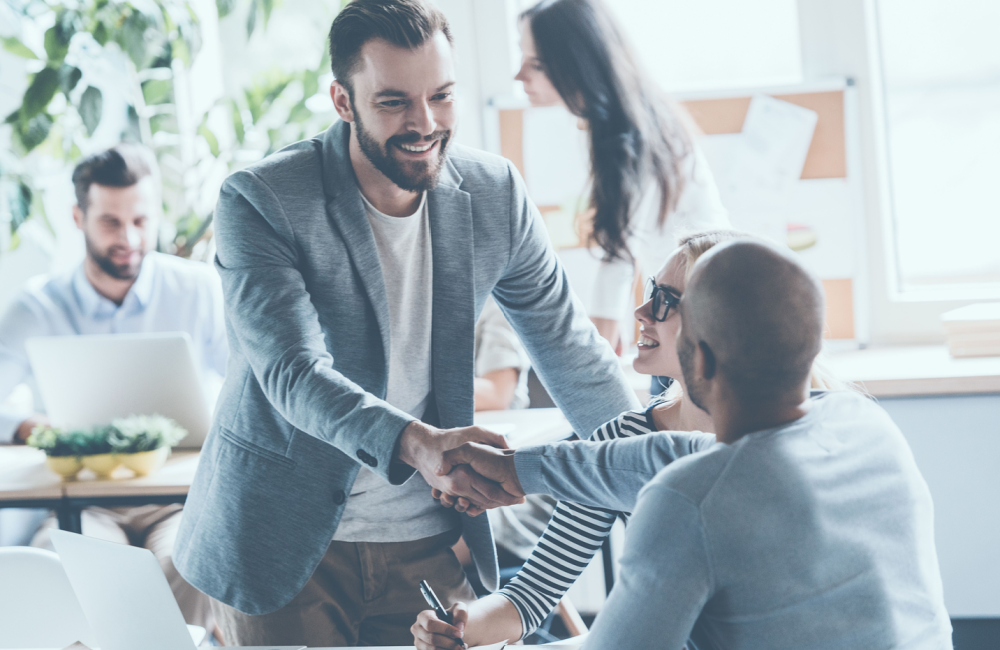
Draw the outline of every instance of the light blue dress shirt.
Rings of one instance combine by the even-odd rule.
[[[196,360],[207,380],[212,381],[212,374],[223,377],[228,353],[220,279],[211,265],[153,252],[146,255],[138,277],[120,306],[97,293],[85,275],[82,264],[75,271],[56,276],[40,276],[29,281],[0,318],[0,404],[20,383],[27,383],[33,392],[35,412],[44,412],[44,404],[34,380],[25,348],[25,339],[41,336],[79,335],[156,332],[185,332],[191,337]],[[0,443],[10,443],[18,426],[30,413],[9,407],[0,407]]]

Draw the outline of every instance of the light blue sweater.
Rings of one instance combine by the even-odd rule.
[[[848,392],[817,398],[808,414],[791,424],[751,434],[730,445],[717,443],[711,434],[662,432],[613,441],[560,443],[518,450],[515,461],[525,491],[635,513],[627,531],[618,583],[593,626],[586,649],[679,649],[691,638],[700,650],[780,650],[939,649],[952,647],[950,621],[944,605],[933,531],[933,509],[930,494],[903,436],[882,409],[870,401]]]

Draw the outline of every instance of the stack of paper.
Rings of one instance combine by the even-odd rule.
[[[941,318],[946,332],[946,339],[951,356],[958,357],[1000,356],[1000,302],[995,303],[983,303],[966,306],[943,314]]]

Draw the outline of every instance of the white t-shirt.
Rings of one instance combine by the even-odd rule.
[[[686,164],[685,183],[674,210],[668,214],[663,226],[659,226],[660,196],[658,187],[654,182],[641,200],[632,217],[633,232],[627,243],[645,277],[655,275],[677,247],[679,236],[705,230],[731,228],[727,211],[723,205],[707,160],[696,145]],[[593,286],[589,311],[591,316],[619,320],[626,316],[631,304],[634,268],[630,260],[618,260],[601,263]]]
[[[389,368],[385,402],[420,419],[428,406],[432,388],[431,344],[433,289],[433,261],[426,192],[416,212],[406,217],[392,217],[379,212],[362,196],[374,236],[383,276],[390,319]],[[458,526],[457,514],[440,506],[432,497],[428,485],[417,472],[403,485],[393,486],[366,467],[361,467],[334,538],[339,541],[394,542],[421,539],[445,532]]]

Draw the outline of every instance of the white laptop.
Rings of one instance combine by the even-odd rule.
[[[196,646],[160,566],[154,555],[149,550],[96,539],[60,530],[51,530],[51,539],[101,650],[195,650]],[[302,650],[303,646],[265,646],[243,650]]]
[[[211,414],[206,391],[197,368],[189,336],[182,332],[161,333],[38,337],[26,340],[27,353],[50,420],[57,427],[85,427],[107,424],[117,417],[158,414],[174,419],[190,433],[178,446],[189,448],[201,447],[210,426]]]

